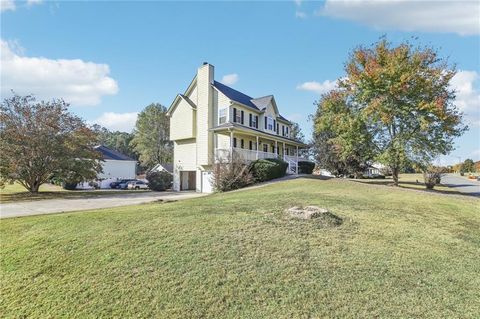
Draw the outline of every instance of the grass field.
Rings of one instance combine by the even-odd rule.
[[[353,318],[365,317],[480,318],[480,201],[474,198],[459,196],[448,196],[340,180],[297,179],[273,184],[264,187],[170,203],[160,203],[87,212],[1,220],[1,284],[0,314],[2,318],[19,317],[66,317],[89,318],[111,317],[210,318],[298,318],[322,317]],[[324,227],[316,221],[295,220],[287,217],[283,210],[294,205],[317,205],[326,208],[344,220],[339,227]]]
[[[48,199],[69,198],[78,198],[102,196],[116,194],[121,194],[122,192],[131,193],[131,190],[115,190],[87,191],[77,190],[71,191],[63,189],[62,187],[50,184],[45,184],[41,185],[38,194],[30,194],[23,186],[17,183],[13,184],[7,184],[4,189],[0,189],[0,203],[6,203],[24,201],[31,201]],[[138,190],[136,192],[146,191],[144,190]]]
[[[420,190],[424,191],[441,193],[448,194],[454,194],[463,195],[454,189],[447,186],[441,184],[434,187],[434,190],[427,190],[424,183],[424,179],[422,174],[414,173],[416,174],[400,174],[399,179],[399,187],[403,188]],[[391,176],[384,179],[363,179],[353,180],[357,182],[374,184],[386,186],[393,186],[393,180]]]

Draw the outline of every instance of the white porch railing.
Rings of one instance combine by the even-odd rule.
[[[234,155],[239,157],[242,160],[249,161],[253,161],[257,159],[276,158],[279,156],[274,153],[260,151],[250,150],[238,148],[233,148]],[[215,156],[216,160],[229,161],[231,157],[231,149],[215,149]]]

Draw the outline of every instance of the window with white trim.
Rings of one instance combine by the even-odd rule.
[[[227,122],[227,108],[220,108],[218,112],[218,125],[223,124]]]
[[[272,118],[268,117],[267,118],[267,130],[274,131],[274,120]]]

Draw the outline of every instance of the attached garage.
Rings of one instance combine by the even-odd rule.
[[[180,190],[196,190],[196,171],[180,171]]]

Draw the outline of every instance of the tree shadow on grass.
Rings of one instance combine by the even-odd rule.
[[[434,193],[450,195],[460,195],[472,197],[473,196],[477,197],[480,196],[480,193],[462,193],[458,191],[454,190],[450,191],[438,189],[431,190],[426,188],[424,182],[404,181],[399,181],[399,187],[403,189],[415,190],[430,193]],[[364,184],[370,184],[383,186],[390,187],[395,187],[393,180],[358,180],[352,179],[351,181]],[[449,186],[441,184],[440,186],[448,187]]]

